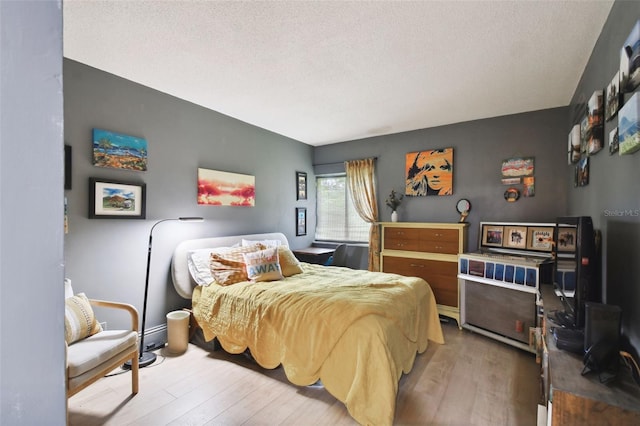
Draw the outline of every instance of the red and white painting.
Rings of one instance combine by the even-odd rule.
[[[198,168],[198,204],[203,205],[236,206],[254,207],[255,203],[255,176]]]

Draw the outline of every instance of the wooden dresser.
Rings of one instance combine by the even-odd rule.
[[[467,233],[468,223],[429,223],[407,222],[382,222],[381,227],[381,239],[382,243],[380,261],[380,271],[395,273],[407,276],[416,276],[426,280],[434,292],[439,314],[455,319],[460,327],[459,286],[459,281],[457,277],[458,254],[467,251]]]

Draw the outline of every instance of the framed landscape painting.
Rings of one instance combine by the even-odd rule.
[[[233,206],[253,207],[255,204],[255,176],[198,168],[197,185],[197,204],[204,205]]]
[[[89,218],[120,219],[145,219],[146,207],[146,185],[143,183],[136,183],[90,178],[89,183]]]
[[[139,171],[147,171],[147,142],[145,139],[94,128],[92,137],[93,155],[93,165],[100,167],[106,167]]]

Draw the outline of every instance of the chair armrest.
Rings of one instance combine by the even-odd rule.
[[[132,305],[124,303],[118,302],[107,301],[94,299],[88,299],[92,306],[118,309],[125,310],[129,312],[131,316],[131,330],[137,332],[138,328],[138,312],[136,308]]]

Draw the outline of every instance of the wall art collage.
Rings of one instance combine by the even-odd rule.
[[[620,61],[618,69],[604,90],[595,90],[586,105],[586,110],[580,119],[579,123],[574,124],[568,136],[568,164],[575,166],[574,181],[574,186],[581,187],[589,184],[589,157],[597,153],[607,146],[609,154],[628,155],[640,150],[640,96],[636,90],[640,84],[640,19],[634,26],[620,50]],[[613,120],[617,117],[617,126],[608,132],[605,143],[604,124]],[[628,100],[624,102],[626,93]]]

